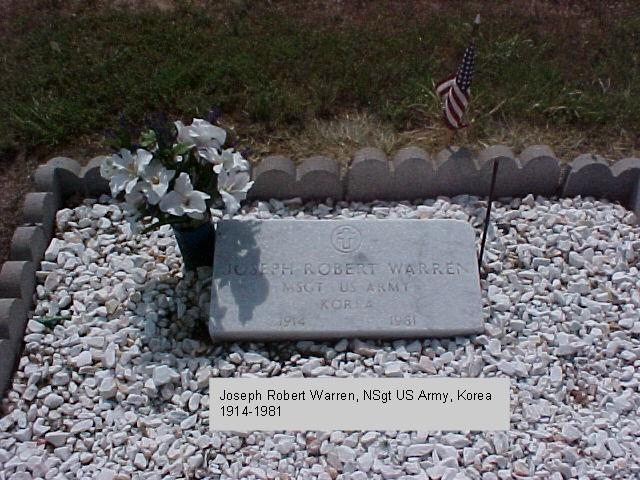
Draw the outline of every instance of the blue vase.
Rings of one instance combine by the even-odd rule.
[[[212,266],[215,246],[215,229],[212,221],[208,221],[195,228],[181,228],[176,225],[172,226],[178,246],[183,258],[185,269],[190,270],[195,270],[199,267],[204,266]]]

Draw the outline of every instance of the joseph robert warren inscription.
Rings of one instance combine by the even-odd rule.
[[[310,220],[221,221],[217,228],[211,308],[209,330],[214,340],[236,340],[315,339],[353,337],[366,338],[389,338],[464,335],[483,331],[480,290],[473,229],[465,222],[452,220],[401,220],[320,221]]]

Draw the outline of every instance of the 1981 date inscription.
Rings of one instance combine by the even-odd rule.
[[[416,326],[416,315],[412,314],[407,314],[405,315],[392,315],[390,318],[390,324],[396,326]]]

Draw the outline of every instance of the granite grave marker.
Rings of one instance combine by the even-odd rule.
[[[323,220],[223,220],[218,224],[216,242],[209,329],[213,340],[253,340],[355,338],[396,338],[463,335],[483,332],[480,291],[474,232],[466,222],[454,220]]]

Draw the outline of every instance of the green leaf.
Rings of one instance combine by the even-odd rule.
[[[184,216],[186,217],[174,217],[169,219],[163,220],[158,221],[151,224],[144,228],[140,233],[145,234],[155,230],[164,225],[187,224],[191,222],[191,218]]]
[[[140,142],[141,146],[147,148],[151,147],[156,144],[157,140],[156,134],[154,130],[149,130],[142,133],[140,138]]]
[[[173,151],[174,155],[184,155],[190,151],[193,147],[194,146],[182,143],[178,143],[173,147]]]
[[[66,320],[70,320],[72,316],[51,316],[49,317],[45,317],[35,318],[33,319],[37,321],[49,328],[52,328],[59,323]]]

